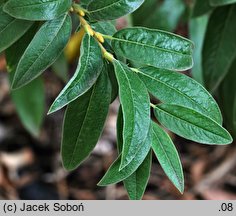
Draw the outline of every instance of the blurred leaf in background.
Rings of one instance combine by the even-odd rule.
[[[136,26],[141,26],[159,29],[169,31],[174,31],[178,25],[179,21],[185,10],[185,4],[183,0],[167,0],[163,1],[159,0],[148,0],[150,1],[145,1],[145,2],[138,10],[133,13],[133,24]]]

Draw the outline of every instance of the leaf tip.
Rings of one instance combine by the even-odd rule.
[[[61,108],[56,107],[54,102],[49,109],[47,113],[47,115],[49,115],[59,110]]]

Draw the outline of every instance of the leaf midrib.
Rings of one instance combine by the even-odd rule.
[[[188,95],[183,93],[177,89],[176,89],[173,87],[162,81],[157,79],[154,77],[152,77],[149,75],[140,71],[141,70],[137,70],[137,71],[145,76],[149,77],[151,79],[155,80],[160,83],[172,89],[172,90],[177,92],[181,95],[182,95],[187,98],[191,101],[198,105],[198,107],[199,105],[201,109],[206,111],[208,114],[210,111],[211,110],[207,110],[205,107],[201,108],[202,106],[202,105],[198,103],[198,102],[194,100],[189,96]],[[216,120],[214,121],[219,121],[217,120]],[[212,117],[213,119],[213,116]]]
[[[162,143],[159,138],[156,134],[154,130],[152,128],[153,132],[154,137],[155,136],[159,143],[161,148],[162,149],[164,153],[166,158],[175,174],[176,177],[178,181],[179,186],[182,187],[183,185],[181,181],[181,179],[175,170],[175,169],[172,162],[171,161],[168,156],[165,150],[162,145]],[[163,169],[164,171],[164,169],[161,162],[159,160],[159,162],[161,165]],[[173,181],[172,178],[171,181]]]
[[[41,52],[33,63],[23,75],[19,80],[18,82],[21,82],[19,81],[24,80],[25,76],[29,74],[28,73],[31,69],[36,63],[38,60],[45,52],[48,48],[54,41],[55,38],[58,34],[62,28],[64,24],[67,17],[67,15],[64,16],[66,17],[62,20],[61,25],[60,25],[52,38],[52,39],[48,44],[43,51],[44,52]],[[26,54],[28,49],[32,47],[31,46],[27,48],[24,53],[22,57],[20,58],[23,59],[25,55]],[[20,68],[20,64],[22,60],[21,60],[18,65]],[[16,71],[18,71],[18,66],[17,69]]]
[[[0,32],[0,34],[3,32],[11,25],[17,20],[13,18],[12,21],[9,22]]]
[[[91,93],[87,109],[82,123],[79,133],[77,137],[76,142],[71,158],[69,164],[69,168],[71,165],[71,164],[73,161],[75,154],[76,151],[78,146],[78,141],[80,137],[81,133],[82,130],[87,118],[87,116],[89,112],[92,100],[95,90],[97,84],[95,84]]]
[[[178,55],[187,57],[191,57],[191,55],[189,54],[179,52],[168,49],[160,48],[161,47],[151,45],[138,42],[134,41],[128,40],[123,39],[112,36],[108,38],[111,38],[109,39],[116,40],[122,42],[124,42],[137,45],[137,46],[141,46],[149,48],[152,48],[156,50],[164,52]]]
[[[155,108],[158,109],[165,113],[171,117],[186,123],[196,127],[202,130],[204,130],[212,134],[221,138],[223,138],[227,140],[228,140],[227,138],[223,137],[217,133],[214,133],[206,129],[201,127],[202,126],[197,125],[193,125],[193,124],[187,121],[186,120],[172,114],[171,114],[164,110],[158,107]],[[205,116],[204,117],[206,118],[210,120],[211,120],[211,119]],[[220,126],[216,121],[215,123],[219,126]]]
[[[51,0],[53,1],[44,2],[40,2],[28,5],[29,4],[27,4],[20,6],[11,7],[11,8],[16,9],[27,7],[32,7],[36,6],[37,7],[39,5],[43,5],[44,6],[48,4],[49,4],[49,5],[53,3],[60,4],[63,2],[58,2],[58,0]]]
[[[126,72],[123,67],[119,62],[118,60],[117,62],[120,66],[120,67],[128,82],[127,81],[129,89],[131,94],[132,104],[132,112],[133,116],[132,121],[132,136],[130,144],[128,148],[127,154],[127,156],[130,148],[130,146],[133,140],[134,124],[135,115],[134,110],[134,106],[135,108],[134,104],[133,91],[130,84],[130,81],[126,73]],[[126,142],[125,141],[125,140],[123,136],[123,143],[124,141],[123,147],[122,149],[124,150]],[[124,128],[125,126],[125,118],[124,120]],[[122,157],[123,159],[123,155],[122,153]]]
[[[58,98],[62,97],[63,96],[63,98],[64,97],[70,93],[72,91],[73,91],[74,86],[75,86],[80,83],[80,79],[81,80],[83,76],[85,71],[87,70],[88,66],[89,57],[91,52],[91,38],[89,35],[88,46],[87,52],[86,54],[85,65],[82,69],[82,71],[80,71],[81,67],[81,63],[82,61],[83,55],[81,55],[80,64],[79,62],[80,66],[79,64],[78,75],[77,73],[73,80],[70,81],[72,82],[67,84],[69,84],[67,88],[63,93],[63,94],[59,95]],[[76,85],[73,85],[73,86],[72,89],[70,85],[76,80]],[[77,79],[80,72],[81,76],[80,74],[79,79]],[[78,94],[80,95],[77,95],[78,98],[81,94]],[[65,93],[65,95],[64,96],[62,95]]]
[[[120,2],[124,0],[119,0],[115,2],[113,2],[113,3],[102,8],[99,8],[95,10],[89,11],[89,13],[93,13],[103,11],[101,10],[105,10],[113,6],[114,5],[118,4]]]

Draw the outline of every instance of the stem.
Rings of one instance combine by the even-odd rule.
[[[155,109],[156,107],[154,104],[150,103],[150,106]]]
[[[85,19],[81,16],[79,16],[80,21],[82,26],[83,26],[85,30],[89,35],[94,36],[95,33],[91,27]]]
[[[101,34],[104,38],[111,40],[115,39],[113,37],[109,35]]]
[[[136,73],[139,73],[139,70],[135,68],[129,68]]]

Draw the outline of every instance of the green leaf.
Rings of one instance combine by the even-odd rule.
[[[170,180],[181,193],[183,193],[184,189],[184,180],[183,171],[180,159],[179,158],[178,153],[171,139],[167,133],[159,126],[153,122],[152,127],[153,131],[152,148],[158,160],[164,171]]]
[[[61,54],[52,65],[51,67],[52,67],[53,72],[55,72],[55,73],[59,78],[65,82],[68,82],[69,77],[68,74],[69,76],[69,71],[68,64],[67,60],[64,54],[65,53],[61,53]]]
[[[107,64],[107,68],[109,77],[111,84],[112,88],[111,99],[111,103],[117,98],[119,89],[118,84],[115,73],[114,68],[112,64]]]
[[[61,15],[68,11],[70,9],[72,2],[71,0],[23,0],[25,1],[19,0],[9,0],[4,6],[4,11],[16,18],[30,20],[51,20],[57,18]]]
[[[226,127],[232,134],[235,139],[236,135],[236,90],[235,85],[236,75],[235,70],[236,72],[236,58],[231,66],[229,71],[226,77],[225,77],[218,90],[218,95],[219,95],[218,99],[223,113],[224,118],[224,122],[226,126]]]
[[[105,0],[101,1],[93,0],[88,6],[87,10],[88,8],[89,15],[92,19],[99,20],[113,20],[125,15],[131,13],[141,6],[141,4],[145,1],[143,0]]]
[[[3,3],[4,2],[0,3],[0,18],[1,22],[0,23],[0,39],[1,37],[0,44],[0,52],[1,52],[12,45],[14,43],[21,37],[25,34],[28,29],[32,26],[33,22],[16,19],[10,16],[6,13],[3,10]]]
[[[207,13],[213,9],[213,8],[210,4],[209,0],[195,0],[195,2],[192,14],[194,18],[195,17],[201,16]]]
[[[93,29],[97,32],[99,32],[106,35],[111,35],[115,34],[116,30],[117,31],[115,27],[112,23],[113,22],[107,21],[99,21],[101,22],[97,22],[93,24],[92,25]],[[109,49],[110,49],[111,43],[109,40],[106,40],[105,43],[105,47]],[[110,46],[107,46],[107,42],[108,44]]]
[[[144,3],[136,10],[132,13],[132,17],[133,23],[135,26],[142,26],[142,24],[147,18],[148,20],[148,16],[144,16],[145,13],[145,15],[147,14],[149,15],[155,13],[155,12],[160,5],[161,4],[161,0],[147,0],[149,1],[144,1]]]
[[[103,69],[103,62],[101,50],[97,42],[94,38],[87,34],[83,38],[81,46],[80,57],[76,72],[55,100],[50,108],[49,113],[55,112],[71,102],[89,90],[96,81],[99,75]]]
[[[219,85],[227,73],[233,61],[236,56],[236,36],[235,38],[236,30],[236,4],[231,6],[220,7],[215,10],[211,16],[209,21],[204,44],[203,51],[203,58],[204,80],[206,85],[209,90],[213,92]]]
[[[213,120],[191,109],[177,105],[164,104],[155,106],[155,115],[159,122],[167,128],[175,133],[180,136],[193,141],[205,144],[216,144],[220,145],[225,144],[229,144],[232,142],[232,138],[226,130]]]
[[[14,103],[16,107],[16,110],[20,118],[22,123],[27,130],[34,136],[38,136],[39,134],[41,125],[43,120],[45,104],[45,95],[43,83],[43,79],[36,79],[31,83],[20,89],[11,92],[11,96]],[[10,82],[11,82],[15,72],[18,63],[22,55],[30,42],[34,36],[38,28],[38,24],[34,24],[22,38],[6,50],[5,54],[7,62],[7,67],[10,74]]]
[[[192,42],[180,36],[170,33],[164,31],[148,29],[146,28],[137,27],[135,28],[127,28],[119,31],[112,36],[114,37],[109,37],[112,41],[112,45],[114,50],[118,55],[123,56],[131,60],[161,68],[171,69],[176,70],[185,70],[191,68],[193,64],[192,56],[192,52],[193,46]]]
[[[120,171],[121,157],[121,153],[119,156],[116,160],[110,167],[98,184],[100,186],[104,186],[117,183],[127,178],[133,174],[140,166],[146,158],[150,158],[151,156],[150,157],[151,152],[150,151],[152,138],[151,123],[149,127],[148,135],[144,141],[143,140],[142,148],[140,148],[138,152],[132,161],[125,167],[121,170]],[[124,129],[124,127],[118,125],[117,123],[117,141],[120,143],[123,135],[122,128]],[[121,144],[117,147],[120,148]]]
[[[130,199],[133,200],[141,200],[143,196],[146,189],[147,185],[150,175],[152,158],[152,153],[151,150],[143,162],[133,174],[124,180],[124,185],[128,193]]]
[[[213,97],[208,93],[206,89],[194,80],[187,76],[183,74],[163,69],[159,69],[151,66],[147,66],[137,70],[139,76],[146,85],[151,94],[152,94],[160,100],[165,103],[174,104],[184,106],[190,108],[199,112],[204,115],[208,116],[220,124],[222,124],[222,118],[221,113],[217,104]]]
[[[86,159],[94,148],[102,132],[108,111],[109,106],[110,102],[111,92],[111,88],[107,73],[103,71],[97,81],[91,89],[83,95],[76,100],[69,104],[65,114],[64,121],[63,135],[62,148],[62,156],[64,167],[68,170],[72,170],[79,166],[82,161]]]
[[[140,200],[142,198],[146,188],[150,174],[151,165],[152,159],[152,155],[151,150],[148,155],[135,172],[125,179],[123,180],[124,184],[125,187],[128,193],[130,199],[136,200]],[[118,113],[117,122],[117,140],[118,152],[121,153],[123,146],[123,118],[122,109],[121,106]]]
[[[45,100],[45,96],[43,81],[40,77],[32,82],[20,89],[13,91],[11,94],[12,99],[16,107],[17,112],[21,120],[21,121],[25,127],[32,135],[37,136],[39,135],[44,115]]]
[[[12,88],[14,89],[19,88],[25,85],[37,77],[53,63],[61,53],[66,45],[71,33],[71,21],[70,16],[64,15],[59,18],[54,20],[45,22],[41,27],[25,51],[21,58],[17,67],[15,76],[13,81]]]
[[[220,6],[225,5],[232,4],[236,3],[236,0],[210,0],[210,5],[215,6]]]
[[[208,21],[209,20],[209,16],[207,15],[205,15],[200,17],[194,18],[192,18],[189,23],[190,39],[195,43],[193,44],[197,44],[193,52],[194,64],[194,65],[191,72],[192,72],[193,78],[200,83],[203,84],[203,77],[202,58],[202,52],[204,39]]]
[[[153,3],[149,0],[150,1],[145,1],[145,2],[140,8],[140,10],[142,10],[142,6],[147,3],[147,10],[142,12],[142,14],[137,11],[134,12],[134,24],[137,26],[141,26],[158,29],[168,31],[174,31],[178,24],[182,15],[183,15],[185,9],[185,5],[183,1],[184,0],[166,0],[160,3],[156,3],[160,1],[154,0]],[[135,22],[135,18],[137,18],[139,22]],[[148,16],[142,16],[146,14],[148,14]],[[151,7],[148,7],[149,3]],[[136,17],[135,13],[137,13]]]
[[[150,102],[148,93],[146,87],[136,74],[132,70],[122,63],[115,60],[114,65],[116,75],[119,87],[119,95],[124,117],[124,129],[123,134],[124,140],[124,144],[122,152],[120,169],[122,169],[130,163],[135,157],[140,148],[142,148],[143,142],[146,138],[148,134],[148,130],[150,123]]]

